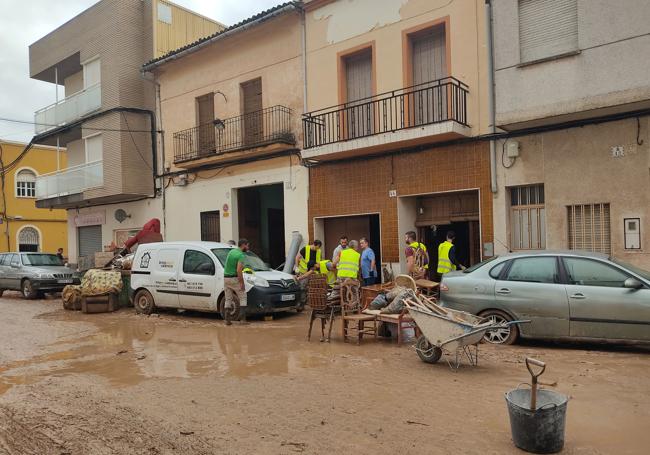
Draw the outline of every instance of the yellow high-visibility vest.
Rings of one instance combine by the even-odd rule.
[[[311,249],[310,245],[305,245],[305,257],[301,258],[299,265],[299,269],[300,273],[306,273],[308,268],[308,263],[310,262],[311,254]],[[320,248],[316,250],[316,262],[321,262],[321,252]]]
[[[448,241],[443,241],[439,246],[439,248],[438,257],[439,255],[437,271],[440,274],[444,274],[454,270],[456,270],[456,265],[452,264],[449,257],[449,253],[454,244]]]
[[[337,278],[348,278],[357,279],[359,270],[360,253],[351,248],[348,248],[341,251],[340,255],[340,259],[337,265]]]
[[[414,256],[416,251],[418,249],[419,249],[423,250],[426,254],[427,250],[426,245],[422,243],[418,242],[414,242],[408,245],[412,248],[413,248],[414,252]],[[429,269],[429,265],[428,263],[424,265],[424,269],[428,270]]]
[[[319,272],[324,275],[326,276],[328,286],[332,286],[335,284],[336,280],[336,273],[328,269],[327,264],[331,261],[324,260],[319,262],[320,267]]]

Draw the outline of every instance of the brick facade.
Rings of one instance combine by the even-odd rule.
[[[351,215],[367,213],[380,213],[382,259],[386,262],[398,262],[403,233],[398,232],[397,199],[389,197],[389,190],[395,189],[398,196],[411,196],[442,192],[471,189],[478,189],[480,196],[480,220],[483,243],[493,241],[492,194],[490,190],[489,144],[485,141],[476,143],[437,148],[411,153],[397,153],[381,157],[318,165],[310,169],[309,227],[310,238],[314,238],[314,217]]]

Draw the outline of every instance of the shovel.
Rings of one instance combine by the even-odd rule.
[[[526,367],[531,375],[531,399],[530,410],[535,412],[536,408],[537,394],[538,377],[544,373],[546,365],[545,363],[535,359],[531,358],[525,358]],[[540,368],[536,371],[534,371],[533,365]]]

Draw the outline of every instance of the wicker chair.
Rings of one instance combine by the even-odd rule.
[[[340,314],[340,306],[339,302],[328,299],[328,287],[326,276],[321,274],[315,274],[309,277],[308,288],[308,303],[310,307],[310,316],[308,336],[308,341],[310,341],[314,320],[320,319],[321,323],[321,336],[320,341],[330,341],[333,322],[337,314]],[[329,324],[328,334],[325,338],[325,326]]]
[[[363,314],[360,295],[360,282],[352,279],[346,279],[341,285],[341,306],[342,328],[342,335],[345,342],[350,338],[355,338],[358,345],[361,341],[364,335],[373,335],[376,340],[377,336],[377,319],[375,315]]]

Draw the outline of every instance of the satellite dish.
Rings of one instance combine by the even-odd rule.
[[[115,219],[119,222],[121,223],[128,218],[130,218],[130,214],[129,216],[123,209],[117,209],[114,214]]]

